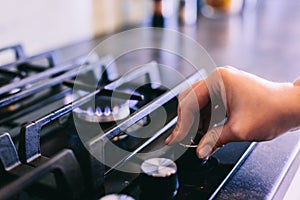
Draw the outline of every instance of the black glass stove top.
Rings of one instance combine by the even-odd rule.
[[[196,156],[195,148],[188,149],[180,158],[176,160],[179,188],[171,199],[176,200],[188,200],[209,199],[213,199],[221,188],[226,182],[232,176],[252,150],[255,144],[250,142],[242,142],[238,143],[231,143],[225,146],[217,152],[205,162]],[[108,194],[117,192],[120,194],[126,194],[133,197],[137,200],[150,199],[166,199],[159,196],[160,191],[156,191],[156,188],[152,191],[154,195],[147,198],[143,197],[143,191],[141,188],[141,184],[143,181],[142,174],[138,175],[134,174],[135,179],[128,184],[130,185],[121,187],[118,184],[112,185],[108,182],[106,186]],[[173,127],[166,131],[166,135],[162,136],[156,143],[151,145],[145,151],[149,151],[149,148],[160,148],[167,136],[170,134]],[[114,182],[115,178],[123,175],[118,172],[116,172],[111,174],[112,177],[108,177],[108,181]],[[164,157],[172,158],[172,149],[170,152],[161,156]],[[125,178],[122,183],[129,179],[130,175],[127,174],[127,179]],[[137,163],[142,164],[138,161],[133,161]],[[177,144],[175,148],[180,148]]]
[[[166,77],[175,70],[162,72],[157,63],[153,62],[141,66],[124,77],[114,80],[103,78],[99,87],[90,89],[95,82],[83,82],[75,93],[73,89],[75,78],[83,61],[56,66],[51,53],[47,53],[27,58],[18,58],[16,62],[1,66],[0,74],[9,75],[19,80],[15,82],[1,83],[0,94],[0,198],[17,197],[31,199],[49,199],[53,198],[78,199],[97,199],[110,193],[127,194],[138,200],[151,199],[152,194],[158,199],[166,199],[158,195],[168,183],[162,184],[167,179],[158,179],[162,188],[153,187],[144,182],[141,166],[146,159],[155,158],[166,158],[175,161],[178,183],[171,196],[173,200],[209,199],[214,197],[225,182],[238,167],[253,147],[253,143],[231,143],[222,148],[205,162],[197,158],[194,148],[186,149],[178,144],[170,146],[165,145],[164,141],[170,134],[175,125],[177,117],[177,95],[187,87],[187,82],[192,83],[205,76],[203,70],[191,75],[184,80],[174,76],[171,82],[165,83],[160,80],[159,75]],[[134,94],[135,101],[129,100],[128,108],[119,105],[119,100],[111,109],[99,102],[93,107],[88,104],[97,95],[96,101],[102,101],[101,94],[109,98],[113,95],[114,91],[123,98]],[[97,67],[101,69],[106,62],[98,61],[92,64],[86,62],[82,72],[85,77],[89,73],[94,74]],[[116,110],[120,110],[128,115],[121,115],[120,119],[113,121],[96,121],[107,116],[111,117]],[[40,67],[30,62],[40,58],[48,60],[48,67]],[[151,79],[147,83],[136,82],[137,79],[146,80]],[[150,195],[145,195],[145,188],[150,191]],[[19,72],[28,72],[24,78]],[[179,156],[178,149],[185,154]],[[122,149],[125,153],[119,153],[118,149]],[[152,84],[156,81],[162,85]]]

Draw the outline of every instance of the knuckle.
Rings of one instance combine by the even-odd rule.
[[[225,69],[235,69],[235,68],[229,65],[226,65],[221,68]]]
[[[242,124],[236,123],[229,126],[230,131],[229,129],[232,138],[237,141],[245,141],[249,140],[249,138],[245,128],[243,128],[245,127],[240,125]]]
[[[230,72],[231,67],[229,66],[222,66],[224,67],[219,67],[216,69],[216,73],[217,73],[222,76],[223,76],[228,73]]]

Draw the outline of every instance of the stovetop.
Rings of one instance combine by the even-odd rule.
[[[108,194],[126,194],[136,199],[146,199],[144,181],[140,166],[147,160],[153,158],[165,158],[175,162],[178,185],[174,191],[171,199],[209,199],[214,197],[225,182],[230,177],[255,145],[249,142],[233,143],[225,146],[206,161],[201,160],[196,157],[194,148],[188,148],[178,145],[166,146],[163,141],[170,134],[176,123],[177,115],[177,95],[195,81],[205,78],[206,74],[205,70],[201,70],[183,79],[174,77],[171,82],[162,82],[168,80],[160,77],[171,76],[172,71],[164,69],[155,61],[136,67],[124,75],[119,74],[118,69],[111,56],[89,59],[82,57],[65,64],[60,63],[56,51],[43,53],[30,57],[26,56],[21,45],[17,45],[0,49],[0,53],[9,51],[15,55],[15,60],[0,66],[1,83],[0,92],[0,159],[1,166],[0,179],[0,199],[49,199],[53,198],[76,199],[98,199]],[[153,189],[153,194],[159,194],[163,188]],[[163,178],[157,180],[162,183],[167,179]]]

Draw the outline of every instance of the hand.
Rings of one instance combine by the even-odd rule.
[[[211,73],[205,80],[201,80],[195,83],[189,88],[179,95],[178,116],[178,120],[175,128],[173,132],[166,140],[166,144],[172,144],[182,141],[187,135],[193,125],[198,126],[196,131],[205,133],[197,146],[197,156],[204,159],[214,153],[217,149],[230,142],[237,141],[263,141],[272,139],[289,130],[298,126],[300,111],[298,104],[300,104],[299,97],[300,97],[299,86],[297,87],[291,83],[279,83],[271,82],[253,75],[231,67],[220,67]],[[216,123],[221,121],[226,118],[226,122],[222,125],[216,126]]]

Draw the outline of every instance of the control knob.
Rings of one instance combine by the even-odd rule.
[[[142,163],[141,168],[142,173],[141,176],[141,181],[140,185],[141,193],[140,199],[145,200],[152,199],[162,199],[166,200],[171,199],[176,195],[179,185],[177,173],[177,168],[176,164],[172,160],[164,158],[153,158],[146,160]]]

